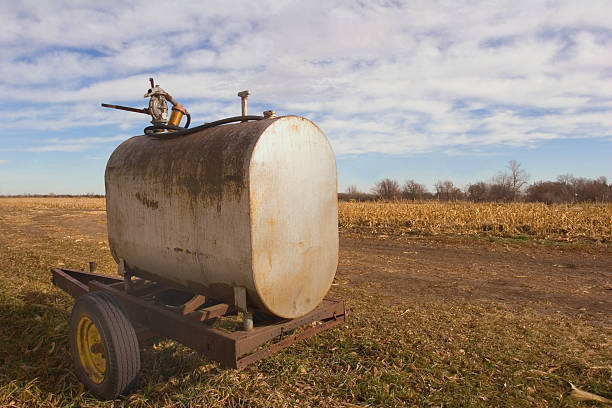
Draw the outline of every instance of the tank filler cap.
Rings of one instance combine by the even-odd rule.
[[[264,118],[269,119],[276,118],[276,114],[275,111],[271,110],[268,110],[263,112]]]

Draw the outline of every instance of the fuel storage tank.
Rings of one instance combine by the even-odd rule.
[[[248,304],[283,318],[295,318],[310,312],[320,303],[330,288],[338,263],[337,196],[337,175],[334,154],[324,133],[309,120],[294,115],[213,127],[175,138],[164,138],[147,135],[132,137],[118,146],[109,159],[105,175],[108,231],[111,253],[121,268],[137,276],[222,300],[231,301],[235,287],[245,288]]]

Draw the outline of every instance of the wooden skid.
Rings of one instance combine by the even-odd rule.
[[[157,283],[148,283],[140,280],[128,286],[133,289],[127,291],[123,279],[67,269],[52,269],[52,283],[76,298],[91,291],[103,291],[112,295],[121,303],[132,322],[144,338],[155,334],[173,339],[228,367],[241,369],[296,342],[307,338],[341,324],[345,318],[344,305],[342,301],[326,299],[313,311],[302,317],[294,319],[277,320],[270,324],[257,325],[250,331],[240,331],[228,332],[211,326],[217,318],[236,311],[234,307],[224,303],[204,304],[202,299],[195,298],[183,307],[169,307],[155,301],[151,295],[168,289]],[[304,329],[295,334],[290,334],[297,329]],[[198,303],[203,306],[193,310]]]

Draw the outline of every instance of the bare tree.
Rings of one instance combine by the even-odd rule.
[[[411,180],[406,181],[403,187],[402,191],[403,197],[408,199],[415,200],[422,200],[427,192],[426,187],[422,184],[420,184],[415,181],[411,179]]]
[[[483,202],[489,200],[490,185],[482,181],[472,184],[470,184],[466,190],[467,197],[472,201],[477,202]]]
[[[574,186],[577,200],[583,202],[606,202],[612,200],[612,190],[608,184],[606,177],[603,176],[596,179],[576,178],[574,181]]]
[[[576,179],[570,174],[564,174],[558,176],[556,180],[559,185],[559,192],[561,200],[565,202],[571,202],[576,201],[577,196],[576,189]]]
[[[489,183],[487,197],[487,201],[503,202],[516,201],[518,200],[524,187],[527,183],[529,177],[526,171],[521,168],[521,164],[515,160],[510,160],[506,167],[507,171],[499,172],[497,176],[493,177]]]
[[[349,195],[357,195],[361,194],[361,190],[360,192],[356,185],[349,185],[346,189],[346,193]]]
[[[345,200],[355,200],[360,201],[364,198],[364,194],[360,191],[359,190],[356,185],[349,185],[346,189],[346,193],[344,194],[339,194],[339,198],[341,198]]]
[[[389,178],[385,178],[385,179],[378,181],[372,191],[376,195],[380,198],[388,200],[396,199],[400,194],[400,188],[398,182]]]
[[[513,197],[512,198],[515,202],[522,190],[524,186],[528,183],[529,177],[528,173],[523,169],[521,167],[521,163],[515,160],[510,160],[506,167],[510,172],[509,177],[512,188]]]
[[[568,174],[557,177],[557,181],[541,181],[533,183],[526,188],[526,197],[527,201],[534,201],[544,202],[548,204],[568,202],[608,202],[612,201],[612,185],[608,185],[606,177],[600,177],[596,179],[589,179],[580,177],[576,178]]]
[[[498,202],[509,202],[513,200],[515,195],[513,189],[511,175],[507,172],[499,172],[498,175],[492,178],[489,184],[488,192],[487,201]]]
[[[575,179],[572,174],[564,174],[557,176],[556,181],[563,184],[571,185],[574,183]]]
[[[436,192],[436,197],[439,199],[448,201],[453,200],[457,200],[459,197],[460,199],[461,191],[459,188],[455,187],[452,181],[440,181],[436,182],[435,186]]]
[[[563,184],[559,182],[545,181],[538,181],[540,182],[535,182],[526,188],[525,197],[526,201],[535,202],[543,202],[547,204],[559,203],[564,202]]]

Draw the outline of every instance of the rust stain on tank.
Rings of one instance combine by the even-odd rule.
[[[157,209],[159,205],[159,202],[155,200],[149,199],[145,195],[140,193],[136,193],[136,195],[135,195],[139,202],[151,209]]]
[[[134,180],[143,179],[151,182],[184,190],[191,200],[219,207],[223,199],[234,197],[240,199],[247,184],[248,165],[251,152],[259,136],[274,121],[256,121],[215,127],[174,139],[158,139],[148,136],[137,136],[126,141],[112,154],[107,166],[107,172],[111,173],[117,168],[131,172]],[[139,199],[143,204],[156,206],[158,202],[148,201],[141,195]]]
[[[184,249],[179,247],[176,247],[172,249],[174,252],[181,253],[183,252],[187,254],[194,254],[201,255],[205,257],[207,256],[205,255],[196,251],[192,251],[188,249]]]

